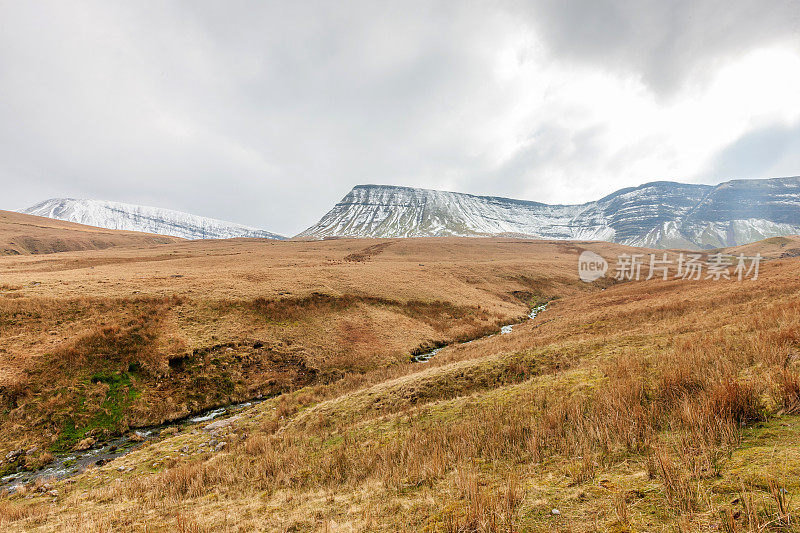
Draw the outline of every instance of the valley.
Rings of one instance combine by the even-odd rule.
[[[0,458],[0,533],[800,533],[800,1],[511,1],[171,2],[0,1]]]
[[[0,435],[14,449],[45,443],[63,452],[83,440],[107,437],[129,428],[157,425],[217,406],[278,394],[317,382],[333,382],[345,376],[409,362],[412,353],[426,347],[481,337],[525,316],[532,301],[589,289],[573,277],[560,273],[571,260],[569,247],[561,243],[541,244],[458,239],[394,241],[379,254],[363,258],[357,254],[373,245],[368,241],[289,242],[253,241],[193,241],[158,247],[10,257],[3,266],[0,383],[3,400],[9,406]]]
[[[796,494],[800,464],[793,441],[800,401],[800,285],[796,237],[780,237],[731,250],[766,257],[758,280],[579,281],[575,264],[580,251],[591,250],[611,261],[620,254],[650,252],[617,244],[489,238],[293,241],[246,239],[198,241],[0,258],[0,337],[0,448],[4,473],[43,467],[55,457],[75,456],[79,449],[97,450],[103,460],[63,480],[38,479],[0,495],[0,523],[5,531],[107,530],[446,531],[745,530],[748,526],[785,531],[796,505],[782,494]],[[255,399],[259,402],[213,420],[190,422],[203,412]],[[151,427],[146,439],[125,450],[107,448]]]

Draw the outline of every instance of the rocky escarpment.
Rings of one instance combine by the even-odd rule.
[[[638,246],[700,249],[740,245],[766,238],[800,233],[800,177],[763,180],[733,180],[716,186],[670,182],[655,182],[617,191],[597,201],[578,205],[551,205],[537,202],[404,187],[377,185],[360,185],[355,187],[316,224],[298,236],[311,238],[350,237],[389,238],[439,236],[508,236],[547,239],[582,240],[603,240]]]

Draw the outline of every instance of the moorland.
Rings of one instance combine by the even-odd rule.
[[[110,234],[103,246],[88,247],[93,229],[72,225],[58,239],[76,244],[57,250],[14,247],[0,261],[0,474],[41,467],[57,456],[144,428],[163,425],[215,407],[258,398],[259,402],[226,419],[171,428],[120,457],[62,480],[41,479],[0,493],[0,526],[7,531],[709,531],[794,530],[800,487],[800,276],[800,238],[775,238],[730,250],[765,257],[757,280],[652,280],[580,282],[576,267],[578,253],[589,249],[610,260],[622,253],[652,252],[608,243],[475,238],[296,241],[245,240],[155,242],[152,236]],[[4,245],[41,221],[9,221],[0,233]],[[414,355],[441,348],[427,363],[414,363]],[[548,304],[534,320],[526,320],[530,308]],[[502,326],[512,324],[510,334],[496,334]]]

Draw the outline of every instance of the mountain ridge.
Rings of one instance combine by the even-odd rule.
[[[740,245],[766,238],[800,233],[800,177],[732,180],[715,185],[689,184],[672,181],[656,181],[615,191],[595,201],[578,204],[548,204],[534,201],[401,186],[368,184],[357,185],[317,223],[299,234],[298,238],[354,237],[388,238],[440,236],[489,236],[512,235],[526,238],[600,240],[644,247],[704,249]]]
[[[203,239],[221,239],[242,237],[275,239],[280,240],[286,237],[268,231],[239,224],[169,209],[110,201],[69,198],[51,198],[20,211],[22,213],[109,229],[134,231],[179,237],[192,240]]]

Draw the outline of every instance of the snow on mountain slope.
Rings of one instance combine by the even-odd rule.
[[[116,202],[67,198],[65,199],[50,199],[23,210],[22,213],[78,223],[91,226],[111,229],[135,231],[180,237],[188,239],[221,239],[242,237],[278,239],[285,239],[282,236],[262,230],[219,220],[161,208],[142,206]]]
[[[317,237],[340,236],[379,237],[464,236],[509,234],[559,239],[593,238],[600,239],[610,236],[610,229],[591,223],[597,218],[590,206],[555,206],[534,202],[403,187],[358,185],[318,223],[299,235]]]
[[[800,178],[778,178],[770,180],[735,180],[715,186],[661,182],[655,182],[615,192],[597,201],[579,205],[551,205],[535,202],[404,187],[373,185],[357,185],[315,225],[301,233],[298,237],[373,237],[484,236],[501,235],[545,239],[602,240],[647,247],[697,249],[738,245],[767,237],[800,234]]]

